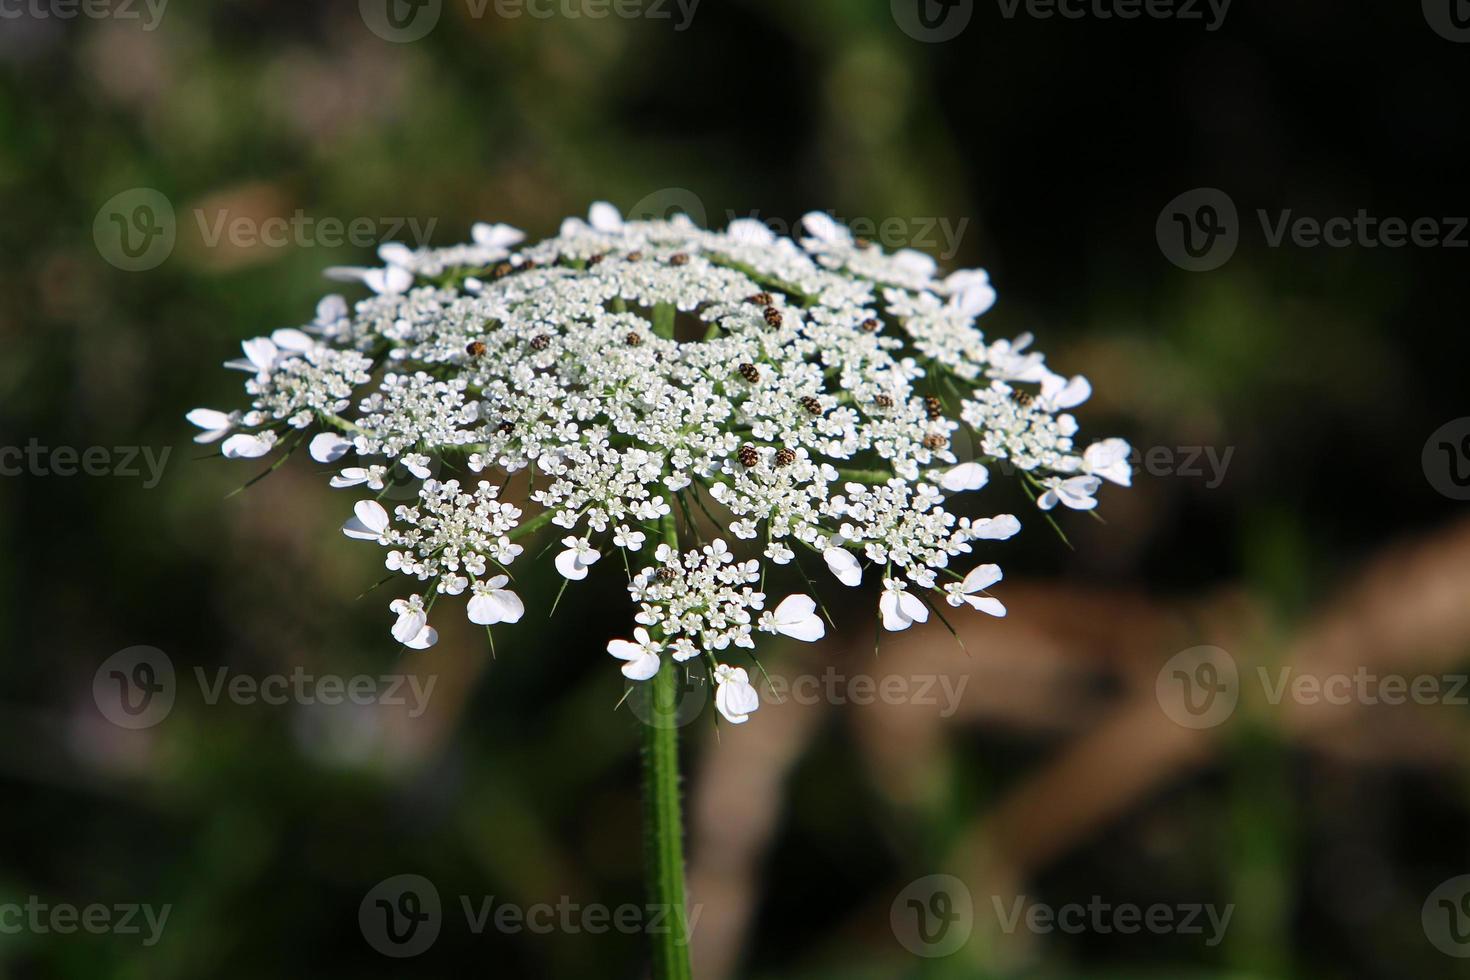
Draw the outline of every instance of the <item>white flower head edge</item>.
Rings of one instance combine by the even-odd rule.
[[[1042,511],[1094,509],[1103,484],[1131,485],[1130,444],[1116,437],[1081,445],[1074,411],[1094,393],[1086,377],[1055,374],[1027,336],[987,341],[979,323],[997,299],[985,270],[962,270],[939,279],[935,262],[911,249],[889,254],[821,213],[808,214],[795,241],[745,218],[720,231],[701,230],[686,217],[634,222],[603,201],[538,244],[507,224],[475,224],[468,244],[444,248],[381,247],[380,266],[329,269],[328,277],[365,286],[371,294],[354,302],[333,294],[318,303],[311,322],[248,340],[228,367],[244,372],[248,408],[192,410],[186,418],[228,458],[259,458],[306,443],[313,461],[333,468],[330,485],[362,493],[342,533],[386,548],[385,567],[420,584],[411,595],[391,601],[392,637],[409,649],[426,649],[439,638],[428,618],[438,597],[465,595],[467,620],[485,628],[517,623],[527,610],[510,572],[528,536],[550,523],[562,531],[553,564],[566,583],[586,580],[607,552],[621,552],[635,611],[633,637],[607,644],[629,681],[647,681],[667,662],[706,659],[721,717],[740,725],[760,704],[749,674],[731,658],[749,657],[760,632],[812,643],[827,633],[813,594],[794,593],[767,609],[765,574],[820,559],[840,586],[860,587],[869,569],[883,582],[877,613],[884,630],[905,630],[946,605],[1004,617],[1006,607],[988,591],[1003,579],[994,562],[951,568],[983,542],[1007,540],[1021,529],[1016,516],[971,514],[999,464],[1017,475]],[[530,519],[501,489],[523,469],[537,475],[524,503],[537,509]],[[714,529],[703,540],[667,543],[672,521]],[[469,478],[439,479],[446,467]]]

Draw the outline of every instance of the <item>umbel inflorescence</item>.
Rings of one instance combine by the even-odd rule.
[[[319,303],[313,323],[243,342],[248,411],[194,410],[188,418],[231,459],[289,452],[308,438],[311,457],[337,468],[330,485],[363,494],[343,532],[388,548],[386,567],[416,582],[414,594],[392,601],[394,639],[417,650],[437,642],[428,618],[439,597],[466,595],[468,619],[486,626],[519,621],[526,608],[509,581],[527,536],[549,523],[562,530],[555,567],[567,580],[583,580],[610,551],[636,605],[634,638],[608,644],[627,678],[646,681],[665,662],[706,658],[724,717],[741,722],[760,704],[743,665],[759,631],[813,641],[825,633],[814,599],[803,592],[768,602],[768,573],[808,582],[802,561],[819,562],[845,587],[880,578],[882,627],[901,631],[945,604],[1003,616],[1005,607],[987,591],[1002,578],[996,564],[964,562],[978,542],[1011,538],[1021,525],[1014,515],[959,516],[951,502],[987,486],[987,462],[1005,461],[1041,508],[1093,509],[1102,480],[1129,485],[1129,444],[1116,438],[1078,448],[1072,410],[1091,395],[1087,379],[1053,374],[1027,337],[987,342],[975,322],[996,300],[986,272],[968,269],[938,279],[933,260],[908,249],[890,254],[817,213],[806,216],[800,243],[749,219],[709,232],[687,220],[626,221],[608,204],[537,245],[507,225],[475,225],[472,244],[434,250],[384,245],[381,268],[337,268],[327,275],[364,284],[372,294],[352,304],[333,294]]]

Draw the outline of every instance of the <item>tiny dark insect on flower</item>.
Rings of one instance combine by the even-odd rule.
[[[775,301],[773,296],[768,292],[760,292],[748,298],[747,302],[753,305],[768,307],[772,305]]]
[[[935,396],[931,395],[925,397],[924,401],[926,412],[931,420],[937,420],[943,416],[943,406],[941,400]]]
[[[861,325],[862,330],[869,333],[874,333],[881,329],[881,322],[875,318],[870,318],[863,321]]]
[[[749,383],[754,384],[759,383],[761,375],[759,371],[754,364],[748,363],[743,363],[738,366],[738,373]]]
[[[748,444],[739,449],[738,458],[741,464],[749,469],[759,465],[760,457],[758,450],[753,446]]]
[[[590,257],[587,261],[588,268],[594,267],[602,263],[606,257],[604,254],[599,254]]]
[[[550,338],[545,334],[534,336],[529,342],[532,349],[538,351],[542,351],[546,349],[550,346]]]
[[[487,353],[488,349],[487,345],[481,341],[477,340],[469,343],[466,347],[466,352],[469,356],[478,358],[483,356]]]
[[[858,237],[855,239],[855,243],[859,248],[868,249],[872,247],[874,243],[870,239],[863,237]]]
[[[663,582],[670,582],[674,580],[678,577],[678,572],[673,568],[668,566],[664,566],[659,568],[655,574],[657,579]]]
[[[878,408],[887,409],[892,407],[894,403],[893,399],[889,395],[883,394],[877,394],[874,399],[874,403]]]
[[[626,256],[626,260],[630,262],[636,262],[640,261],[645,257],[642,251],[633,251]]]
[[[1023,407],[1028,407],[1034,402],[1034,396],[1031,392],[1019,389],[1015,389],[1011,394],[1012,400],[1017,404]]]
[[[796,462],[797,458],[796,452],[788,447],[780,447],[775,454],[775,464],[779,467],[783,467],[791,465]]]
[[[688,264],[690,260],[689,256],[684,253],[676,253],[670,257],[669,261],[672,266],[683,266]]]
[[[948,444],[948,439],[943,435],[936,433],[932,433],[925,436],[923,440],[923,445],[927,448],[935,451],[944,449]]]
[[[502,262],[495,266],[492,273],[493,278],[498,280],[506,277],[515,271],[515,267],[510,262]]]
[[[782,313],[773,306],[768,306],[764,311],[764,318],[767,324],[772,327],[781,327],[784,321]]]
[[[626,335],[625,340],[626,345],[632,347],[639,347],[643,342],[643,338],[638,332],[631,332]]]
[[[497,431],[502,434],[511,434],[515,429],[515,422],[508,420],[502,420],[497,426]]]
[[[815,397],[809,395],[801,398],[800,401],[801,406],[811,415],[821,415],[823,411],[821,402]]]

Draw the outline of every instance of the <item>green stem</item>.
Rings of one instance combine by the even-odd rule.
[[[653,949],[653,977],[657,980],[689,980],[692,976],[689,954],[678,752],[678,729],[674,711],[677,700],[677,664],[666,658],[658,674],[651,678],[653,710],[644,725],[643,763],[644,783],[645,870],[648,901],[660,911],[667,910],[665,930],[650,933]],[[678,549],[678,535],[672,513],[661,520],[664,541]]]

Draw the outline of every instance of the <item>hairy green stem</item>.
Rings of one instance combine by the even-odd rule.
[[[653,949],[653,977],[657,980],[687,980],[692,977],[689,955],[688,917],[685,902],[685,877],[678,752],[677,701],[677,664],[665,658],[659,673],[650,680],[653,707],[644,723],[643,741],[645,871],[648,902],[667,914],[662,918],[667,928],[649,933]],[[678,549],[678,535],[672,513],[661,520],[664,542]]]

